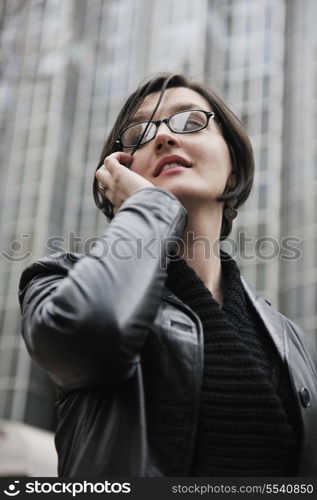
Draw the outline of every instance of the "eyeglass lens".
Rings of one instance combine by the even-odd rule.
[[[172,132],[179,133],[188,133],[197,131],[207,126],[208,118],[205,112],[197,110],[191,110],[176,113],[167,119],[167,125]],[[147,127],[146,132],[142,139],[141,144],[143,144],[151,140],[155,137],[157,129],[157,125],[153,122],[148,125],[148,122],[141,122],[126,129],[122,134],[121,139],[123,146],[128,147],[132,147],[138,144],[145,129]]]

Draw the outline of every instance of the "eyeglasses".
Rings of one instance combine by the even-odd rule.
[[[207,127],[209,122],[210,118],[215,118],[215,114],[211,112],[199,110],[188,110],[184,111],[176,112],[166,119],[154,121],[146,121],[134,124],[124,129],[120,137],[116,142],[122,144],[120,145],[126,148],[134,148],[142,145],[154,139],[157,133],[158,128],[161,123],[165,123],[172,132],[180,134],[185,134],[199,131]]]

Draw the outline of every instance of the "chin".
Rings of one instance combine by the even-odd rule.
[[[170,192],[179,199],[181,203],[187,202],[187,203],[195,201],[200,202],[204,199],[209,200],[215,197],[215,193],[211,190],[207,190],[205,186],[198,186],[190,185],[183,183],[182,184],[178,183],[168,185],[166,182],[166,185],[159,186]]]
[[[190,186],[182,184],[170,183],[171,184],[166,183],[166,185],[162,186],[160,186],[175,195],[178,199],[189,198],[195,196],[195,190]]]

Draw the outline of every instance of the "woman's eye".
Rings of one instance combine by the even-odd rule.
[[[195,129],[200,127],[203,125],[202,120],[200,120],[197,118],[191,117],[186,121],[185,125],[184,130],[195,130]]]
[[[129,141],[133,143],[137,143],[140,137],[142,132],[140,130],[136,130],[131,133],[129,137]]]
[[[127,144],[137,144],[140,137],[143,131],[143,127],[136,125],[126,130],[124,135],[123,138],[124,142]]]

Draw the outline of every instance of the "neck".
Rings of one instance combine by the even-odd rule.
[[[207,209],[196,205],[194,210],[187,209],[188,215],[188,223],[182,237],[184,244],[184,259],[195,271],[197,275],[201,278],[205,285],[210,291],[217,302],[222,306],[223,302],[223,291],[224,287],[219,250],[219,243],[223,210],[222,203],[217,202]]]

